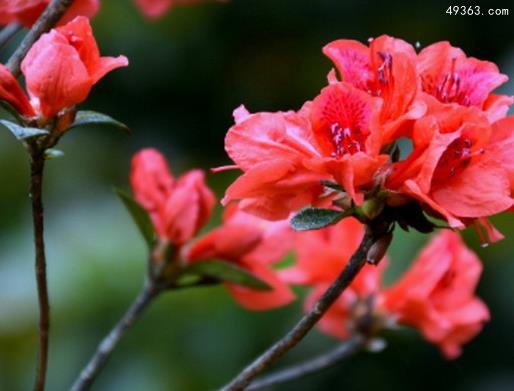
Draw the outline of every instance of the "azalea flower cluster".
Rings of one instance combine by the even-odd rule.
[[[452,359],[460,356],[462,345],[478,334],[489,317],[487,306],[474,294],[483,266],[477,256],[467,248],[457,233],[446,230],[438,234],[425,246],[406,272],[390,287],[384,287],[380,279],[389,261],[385,256],[377,266],[368,264],[328,311],[318,324],[320,330],[337,338],[345,340],[355,333],[373,335],[384,328],[396,328],[399,324],[417,328],[428,341],[439,346],[445,357]],[[362,224],[355,219],[350,218],[322,230],[296,233],[295,247],[297,254],[297,265],[279,272],[283,281],[312,287],[305,301],[305,309],[309,310],[337,276],[359,244],[364,232]]]
[[[226,288],[239,304],[250,310],[267,310],[289,304],[295,297],[289,285],[304,285],[312,287],[305,304],[307,310],[312,306],[342,270],[360,243],[364,232],[363,224],[351,217],[333,226],[318,231],[294,232],[286,220],[269,221],[242,211],[237,203],[230,204],[224,212],[221,225],[198,237],[198,232],[209,220],[215,202],[213,192],[206,186],[204,173],[199,170],[189,171],[177,179],[173,177],[163,156],[156,149],[144,149],[134,155],[130,177],[135,198],[150,215],[158,240],[157,248],[169,243],[173,245],[177,263],[184,269],[196,262],[221,259],[246,270],[266,283],[270,288],[264,291],[233,283],[225,283]],[[352,334],[360,332],[358,322],[364,316],[372,316],[374,329],[365,331],[372,334],[385,327],[401,324],[417,327],[429,341],[439,345],[447,358],[455,358],[461,353],[461,345],[476,335],[489,318],[487,307],[473,294],[481,272],[481,265],[476,255],[466,248],[458,234],[446,230],[440,234],[425,248],[409,270],[397,283],[385,290],[381,285],[381,275],[388,262],[385,258],[377,266],[367,265],[319,323],[321,331],[345,340]],[[293,267],[277,268],[277,264],[288,252],[292,252],[296,260]]]
[[[234,111],[235,124],[226,134],[226,150],[235,165],[219,168],[238,168],[244,173],[228,188],[222,202],[225,207],[220,225],[200,234],[210,220],[216,200],[203,171],[194,169],[176,178],[163,155],[154,148],[143,149],[133,156],[130,177],[134,200],[125,198],[139,226],[149,225],[149,278],[157,292],[177,287],[222,283],[239,305],[251,310],[266,310],[287,305],[296,298],[291,285],[303,285],[310,288],[304,306],[308,312],[345,267],[363,239],[365,229],[381,217],[388,227],[372,244],[381,248],[331,307],[319,323],[320,330],[343,340],[356,333],[372,337],[383,328],[400,325],[416,327],[428,341],[438,345],[447,358],[456,358],[464,345],[478,333],[489,318],[488,308],[474,293],[481,273],[481,263],[454,230],[474,225],[480,233],[483,226],[490,242],[502,238],[486,218],[513,208],[514,172],[514,117],[505,116],[514,98],[491,92],[508,79],[492,63],[471,58],[445,41],[428,46],[418,53],[407,42],[383,35],[370,41],[369,46],[350,40],[340,40],[327,44],[323,50],[336,67],[328,73],[328,85],[298,111],[250,113],[243,105]],[[76,118],[76,106],[86,99],[94,85],[111,70],[129,65],[125,56],[101,57],[89,20],[99,9],[99,0],[76,0],[54,29],[39,37],[21,63],[27,94],[8,68],[0,63],[0,99],[16,111],[19,124],[1,121],[6,126],[34,132],[23,137],[34,161],[55,144]],[[382,274],[388,263],[386,252],[395,224],[428,232],[436,226],[421,212],[446,221],[449,229],[434,237],[400,279],[387,288],[382,285]],[[13,2],[0,1],[0,24],[18,22],[30,27],[48,4],[48,0]],[[289,220],[293,213],[309,205],[343,213],[318,230],[299,232],[292,230]],[[159,17],[174,4],[194,0],[135,0],[148,17]],[[293,266],[284,267],[281,262],[288,255],[294,258]]]
[[[234,111],[235,125],[228,131],[225,142],[226,151],[235,164],[227,168],[239,168],[244,172],[227,190],[223,204],[239,199],[244,210],[271,220],[285,219],[290,213],[308,205],[319,206],[344,194],[347,202],[338,205],[362,205],[364,201],[378,195],[391,207],[417,202],[429,215],[446,220],[451,228],[461,229],[471,224],[485,227],[490,242],[502,237],[488,222],[487,217],[511,209],[514,172],[512,148],[514,117],[506,117],[507,110],[513,102],[513,97],[491,93],[508,79],[493,63],[466,56],[462,51],[446,42],[439,42],[424,48],[418,53],[405,41],[384,35],[370,40],[369,46],[353,40],[337,40],[325,46],[322,51],[333,61],[335,68],[328,74],[328,85],[311,101],[306,102],[299,111],[249,113],[243,106]],[[326,182],[338,184],[344,192],[327,193]]]

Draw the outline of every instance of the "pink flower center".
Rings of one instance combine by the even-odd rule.
[[[392,57],[390,53],[378,51],[380,52],[376,52],[382,61],[381,65],[377,68],[376,73],[376,79],[372,81],[372,84],[367,92],[375,96],[380,97],[389,89],[391,88],[393,82],[392,67]]]
[[[349,127],[343,127],[337,122],[330,125],[330,132],[334,149],[332,156],[339,158],[346,154],[350,154],[352,155],[358,152],[365,150],[364,142],[364,138],[360,130],[356,129],[352,129]]]
[[[460,76],[455,70],[456,59],[454,58],[452,61],[451,69],[436,86],[432,85],[431,80],[423,80],[423,90],[429,93],[438,99],[441,103],[457,103],[461,105],[468,106],[470,105],[470,100],[466,93],[463,90]]]

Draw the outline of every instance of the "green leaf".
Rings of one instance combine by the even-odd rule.
[[[48,134],[49,132],[47,130],[36,128],[28,127],[24,127],[17,124],[13,122],[6,120],[0,120],[0,123],[10,130],[15,137],[19,140],[24,140],[29,138]]]
[[[124,204],[139,229],[149,248],[149,249],[153,249],[155,241],[155,234],[152,223],[150,217],[144,208],[128,194],[120,189],[115,189],[116,194],[121,200]]]
[[[194,285],[200,281],[202,277],[200,275],[187,273],[183,273],[177,278],[176,283],[180,286],[190,286]]]
[[[11,104],[6,101],[2,100],[0,100],[0,108],[4,111],[6,112],[12,117],[19,123],[23,122],[22,118],[18,112]]]
[[[335,224],[348,215],[347,213],[338,210],[315,208],[305,208],[295,215],[291,220],[291,225],[295,230],[299,231],[319,229]]]
[[[63,151],[57,149],[51,148],[47,149],[46,149],[44,153],[44,156],[46,160],[49,160],[61,157],[65,155]]]
[[[232,263],[219,260],[212,260],[210,261],[196,262],[185,268],[182,274],[185,275],[185,274],[189,275],[193,274],[216,279],[241,285],[254,289],[261,290],[270,290],[271,288],[268,284],[261,280],[251,273],[244,269]]]
[[[116,120],[109,116],[105,114],[92,111],[78,111],[76,114],[75,119],[69,129],[85,126],[93,126],[97,125],[114,127],[128,133],[130,132],[129,128],[121,122]]]

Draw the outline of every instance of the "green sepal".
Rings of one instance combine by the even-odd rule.
[[[191,276],[199,276],[217,280],[221,282],[229,282],[255,289],[264,291],[272,289],[268,284],[260,279],[250,272],[230,262],[219,260],[211,260],[209,261],[195,262],[185,268],[179,277],[178,281],[187,277],[189,279],[194,277]]]
[[[156,237],[152,222],[146,210],[135,200],[128,194],[121,189],[115,188],[116,193],[127,209],[133,220],[137,226],[142,235],[150,250],[154,248]]]
[[[49,134],[48,130],[36,128],[30,127],[24,127],[16,123],[6,120],[0,120],[0,123],[4,126],[19,140],[25,140],[31,138]]]
[[[291,219],[290,223],[294,230],[301,231],[319,229],[335,224],[348,215],[348,213],[341,211],[331,209],[313,208],[308,207],[301,210]]]
[[[123,123],[105,114],[93,111],[89,111],[83,110],[83,111],[77,111],[74,121],[71,125],[68,130],[79,127],[90,126],[108,126],[113,127],[127,133],[131,133],[130,132],[129,128]]]

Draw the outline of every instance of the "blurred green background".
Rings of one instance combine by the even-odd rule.
[[[131,154],[142,147],[156,146],[166,153],[176,174],[196,166],[207,168],[229,163],[223,149],[223,136],[232,122],[231,111],[242,102],[252,111],[297,109],[324,86],[330,63],[321,53],[321,46],[337,38],[365,39],[385,33],[424,45],[446,39],[473,56],[497,62],[504,73],[514,76],[513,16],[447,16],[448,2],[304,0],[244,0],[177,7],[159,22],[147,22],[128,0],[106,0],[93,24],[103,55],[125,54],[131,62],[130,67],[115,71],[102,80],[82,107],[104,112],[127,123],[134,131],[130,137],[105,129],[75,130],[64,138],[60,146],[67,155],[48,164],[45,186],[49,280],[53,322],[52,327],[48,390],[66,390],[99,342],[141,288],[145,266],[145,247],[127,214],[112,192],[112,185],[126,187]],[[301,300],[281,310],[254,313],[238,308],[221,287],[165,294],[149,309],[121,343],[92,389],[97,390],[211,390],[221,385],[290,327],[300,316]],[[478,292],[491,308],[492,320],[478,337],[467,346],[461,359],[449,362],[412,330],[387,334],[389,347],[380,354],[365,353],[320,374],[276,388],[282,390],[387,390],[391,389],[446,390],[514,390],[514,256],[514,226],[511,215],[493,219],[508,239],[482,250],[473,231],[465,234],[467,241],[484,260],[484,272]],[[23,149],[3,128],[0,140],[0,390],[26,390],[32,387],[36,353],[37,312],[28,196],[28,167]],[[391,281],[405,268],[426,238],[419,235],[398,233],[394,240],[387,280]],[[336,341],[315,331],[275,369],[331,348]],[[222,173],[208,176],[219,197],[235,173]],[[507,7],[514,14],[514,3],[492,3],[481,7]],[[13,44],[0,52],[3,62],[13,49]],[[512,81],[502,88],[503,93],[514,93]]]

